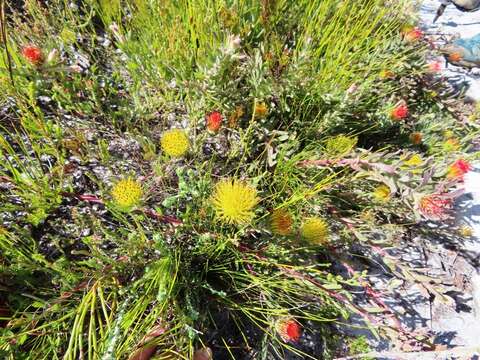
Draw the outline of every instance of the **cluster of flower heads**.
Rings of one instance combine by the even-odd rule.
[[[310,217],[304,221],[300,229],[300,235],[309,242],[314,245],[326,245],[329,241],[329,227],[327,222],[323,219],[319,217]],[[274,234],[286,236],[292,234],[294,222],[291,214],[286,209],[275,209],[270,215],[270,228]]]
[[[256,189],[246,182],[233,178],[228,178],[219,181],[216,185],[211,199],[211,203],[219,220],[229,224],[247,224],[252,221],[255,215],[255,208],[260,201]],[[128,211],[139,205],[142,201],[143,191],[141,184],[136,180],[128,178],[116,183],[112,189],[111,194],[114,204],[121,210]],[[429,194],[418,199],[417,208],[424,217],[433,220],[442,220],[447,218],[452,205],[452,200],[439,194]],[[169,129],[162,134],[160,144],[164,153],[173,158],[180,158],[186,155],[191,147],[187,132],[182,129]],[[305,220],[300,229],[300,235],[311,243],[317,245],[328,244],[330,232],[328,223],[320,217],[310,217]],[[302,327],[293,317],[287,316],[278,319],[275,323],[275,330],[284,342],[297,342],[302,334]],[[284,236],[292,234],[294,222],[292,215],[285,209],[276,209],[270,215],[270,226],[273,233]],[[357,138],[340,135],[327,140],[325,144],[325,152],[332,156],[345,156],[356,146]],[[465,174],[473,168],[465,159],[459,159],[447,168],[447,179],[463,181]],[[41,66],[45,61],[45,57],[39,46],[27,45],[21,51],[22,56],[32,65]],[[217,133],[223,125],[224,117],[218,110],[205,115],[206,127],[211,133]],[[401,120],[408,118],[410,114],[406,101],[402,100],[391,108],[389,114],[392,120]],[[424,36],[423,32],[415,27],[407,27],[402,30],[403,39],[408,42],[415,42]],[[373,197],[382,202],[387,201],[392,195],[390,188],[382,183],[373,190]],[[265,102],[259,102],[254,105],[253,114],[255,118],[266,118],[269,110]],[[196,351],[194,360],[206,360],[212,358],[212,351],[207,348]],[[421,165],[423,161],[419,155],[414,155],[404,162],[404,165],[412,167]],[[427,64],[427,69],[432,73],[439,73],[442,68],[440,62],[436,61]],[[423,139],[421,132],[412,132],[409,140],[415,145],[421,144]],[[458,140],[448,136],[444,146],[455,150],[458,146]],[[238,108],[229,120],[229,124],[233,124],[243,113],[243,109]],[[395,74],[389,70],[383,70],[379,76],[385,79],[395,78]],[[471,229],[461,228],[464,237],[470,234]],[[450,61],[458,61],[454,54],[450,54]]]
[[[255,207],[259,201],[256,190],[248,184],[242,181],[235,179],[229,178],[219,181],[216,185],[212,197],[211,202],[216,213],[217,218],[222,221],[229,224],[247,224],[253,220],[255,213]],[[312,217],[305,220],[301,227],[300,232],[301,236],[306,240],[315,245],[324,245],[328,243],[329,233],[329,227],[327,223],[324,219],[317,217]],[[270,215],[270,228],[274,234],[286,236],[292,234],[294,221],[292,216],[286,209],[275,209]]]

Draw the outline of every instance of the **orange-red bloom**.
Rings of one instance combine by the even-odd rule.
[[[42,51],[39,47],[32,45],[28,45],[23,48],[21,52],[23,57],[32,64],[35,65],[39,65],[43,63],[44,59],[44,57]]]
[[[273,211],[270,217],[270,223],[272,231],[276,234],[282,235],[286,235],[290,234],[292,229],[293,221],[292,217],[288,211],[282,209],[278,209]]]
[[[302,334],[302,329],[300,325],[297,321],[289,317],[285,317],[287,318],[282,318],[277,321],[276,326],[276,330],[284,342],[297,342],[300,338]]]
[[[207,127],[209,131],[216,132],[220,129],[222,122],[222,115],[219,111],[215,111],[207,115]]]
[[[472,165],[467,161],[463,159],[460,159],[455,161],[452,165],[450,165],[448,169],[447,178],[452,179],[456,179],[462,181],[464,177],[465,174],[472,170]]]
[[[423,137],[422,133],[418,132],[412,132],[409,137],[412,144],[414,145],[418,145],[422,143]]]
[[[462,54],[458,52],[455,52],[448,55],[448,60],[451,62],[458,62],[462,60],[463,58]]]
[[[422,197],[419,202],[418,207],[421,214],[426,218],[432,220],[444,220],[450,217],[449,212],[452,205],[452,199],[444,198],[437,194],[430,194]]]
[[[409,116],[409,111],[408,106],[404,103],[400,103],[400,104],[396,106],[391,110],[390,115],[392,119],[396,120],[400,120],[404,119]]]
[[[405,40],[411,42],[421,39],[424,35],[423,31],[418,28],[419,27],[415,27],[413,28],[409,28],[404,31],[403,34]]]

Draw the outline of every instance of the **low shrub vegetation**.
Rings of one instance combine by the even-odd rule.
[[[23,3],[4,2],[0,71],[0,355],[6,359],[307,359],[332,358],[346,335],[341,331],[357,319],[377,337],[409,336],[401,326],[383,321],[381,314],[395,315],[374,293],[368,281],[369,262],[382,262],[394,281],[420,282],[434,293],[425,275],[398,262],[389,249],[413,240],[409,233],[430,235],[435,231],[457,237],[461,230],[453,221],[451,208],[474,156],[468,152],[479,127],[472,121],[459,122],[426,58],[428,48],[421,30],[410,25],[407,1],[369,0],[116,0],[48,1],[27,0]],[[369,349],[365,341],[358,340],[349,347]]]

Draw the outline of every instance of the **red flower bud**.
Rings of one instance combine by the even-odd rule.
[[[42,51],[39,47],[32,45],[28,45],[23,48],[21,52],[23,57],[32,64],[35,65],[40,65],[44,62],[44,57]]]
[[[222,116],[220,112],[216,111],[215,111],[207,115],[207,127],[209,131],[216,132],[220,129],[222,122]]]
[[[401,120],[406,118],[409,114],[409,110],[406,104],[405,103],[401,103],[393,108],[391,111],[390,115],[392,119],[397,120]]]
[[[423,31],[418,28],[419,27],[413,27],[415,28],[406,29],[403,33],[404,39],[409,42],[413,42],[418,40],[421,39],[424,35]]]
[[[297,342],[300,338],[302,333],[302,329],[300,325],[297,321],[292,318],[282,318],[277,321],[276,326],[276,330],[284,342]]]

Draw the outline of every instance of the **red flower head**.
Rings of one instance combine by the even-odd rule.
[[[422,197],[419,202],[418,207],[421,214],[426,218],[432,220],[444,220],[449,218],[449,211],[452,205],[452,199],[443,198],[437,194],[430,194]]]
[[[390,115],[392,119],[397,120],[405,119],[409,115],[409,111],[408,107],[405,102],[403,102],[397,105],[391,110]]]
[[[207,115],[207,127],[209,131],[216,132],[220,129],[222,122],[222,115],[219,111],[215,111]]]
[[[282,318],[277,321],[276,326],[276,330],[284,342],[296,342],[301,338],[302,330],[300,324],[292,318],[288,317],[286,318]]]
[[[434,61],[432,62],[431,62],[427,65],[428,67],[429,72],[434,73],[438,73],[442,71],[442,66],[440,62],[438,61]]]
[[[44,57],[42,51],[39,47],[32,45],[28,45],[23,48],[21,52],[23,57],[32,64],[35,65],[39,65],[43,63],[44,59]]]
[[[417,41],[417,40],[421,39],[424,35],[423,31],[421,30],[417,27],[412,27],[414,28],[408,28],[403,31],[403,35],[405,40],[409,42]]]
[[[463,159],[458,159],[460,160],[456,160],[453,164],[449,166],[448,171],[447,178],[452,179],[456,179],[462,181],[464,177],[465,174],[472,170],[472,165],[467,161]]]

